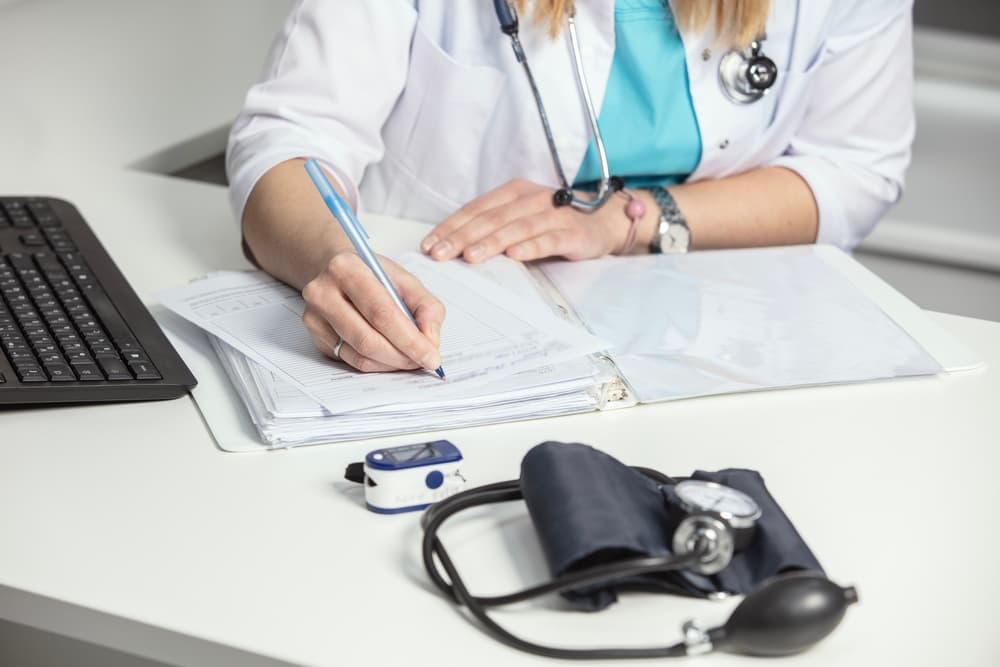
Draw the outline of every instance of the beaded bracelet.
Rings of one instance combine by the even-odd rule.
[[[638,228],[638,221],[646,214],[646,207],[643,201],[636,197],[628,190],[623,188],[617,191],[628,199],[623,211],[630,222],[629,229],[621,254],[626,255],[630,254],[636,239]]]

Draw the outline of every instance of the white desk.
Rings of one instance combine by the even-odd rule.
[[[217,451],[190,398],[165,403],[0,412],[0,617],[161,661],[185,665],[471,664],[542,664],[490,641],[430,590],[419,566],[417,516],[375,517],[362,508],[357,489],[340,480],[345,466],[375,445],[369,442],[238,456]],[[862,599],[833,636],[815,650],[781,664],[998,664],[1000,643],[992,622],[1000,607],[995,510],[1000,504],[1000,409],[1000,324],[940,315],[940,322],[987,360],[989,370],[958,376],[703,399],[615,412],[445,432],[470,459],[467,471],[477,483],[513,477],[524,451],[544,439],[588,442],[631,462],[678,473],[729,466],[756,467],[835,580],[858,585]],[[142,296],[212,269],[244,267],[222,189],[124,170],[150,146],[169,146],[168,135],[138,140],[132,155],[124,138],[113,159],[75,161],[88,153],[49,151],[26,168],[0,157],[0,186],[7,192],[56,193],[77,203]],[[659,643],[676,641],[681,620],[694,616],[709,622],[724,619],[730,605],[633,595],[605,613],[586,615],[532,609],[504,615],[507,623],[531,636],[553,642]],[[499,591],[543,575],[523,512],[512,508],[444,534],[476,590]],[[222,118],[208,114],[204,126],[186,125],[176,142],[212,129]],[[0,63],[7,63],[10,24],[0,13]],[[8,106],[0,105],[0,137],[16,136]],[[753,664],[737,657],[715,656],[705,664]],[[57,3],[67,13],[76,3]]]

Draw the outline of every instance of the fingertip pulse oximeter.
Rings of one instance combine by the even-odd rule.
[[[363,463],[366,507],[375,513],[390,514],[421,510],[462,490],[466,481],[459,470],[463,458],[457,447],[446,439],[429,442],[375,450],[367,454]]]

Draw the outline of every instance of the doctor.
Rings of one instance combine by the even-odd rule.
[[[671,0],[540,0],[511,2],[520,11],[518,42],[534,77],[551,132],[549,144],[528,78],[491,2],[468,0],[298,1],[272,49],[263,77],[249,92],[231,134],[227,155],[233,207],[242,225],[247,253],[264,269],[304,292],[306,325],[319,350],[364,371],[438,367],[443,307],[415,278],[387,259],[383,263],[418,323],[419,332],[399,310],[355,253],[315,193],[301,162],[317,157],[353,207],[434,224],[420,247],[433,258],[479,262],[499,253],[521,260],[553,256],[576,259],[618,254],[818,242],[850,249],[860,242],[900,194],[913,136],[911,0]],[[747,68],[765,58],[762,89],[747,86]],[[584,98],[589,97],[604,141],[596,143]],[[556,205],[565,183],[579,205]],[[609,172],[624,181],[624,191],[609,189]],[[600,194],[603,205],[579,210]]]

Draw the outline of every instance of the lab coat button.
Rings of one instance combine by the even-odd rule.
[[[706,48],[707,49],[704,49],[701,55],[703,61],[707,61],[710,60],[712,54],[710,49]]]
[[[730,143],[728,139],[723,139],[719,144],[719,149],[722,150],[726,149],[729,145],[729,143]]]

